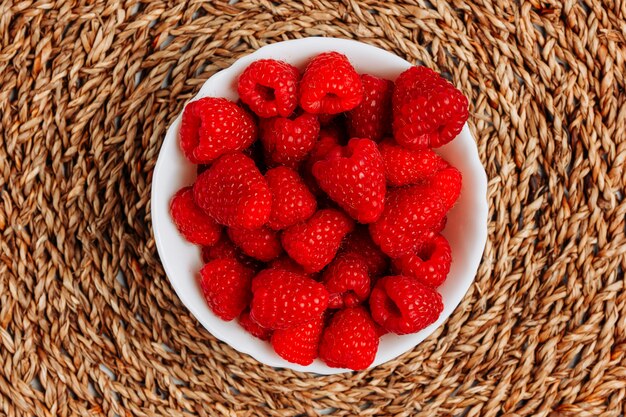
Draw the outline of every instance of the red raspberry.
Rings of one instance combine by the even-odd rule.
[[[269,341],[272,334],[272,331],[261,326],[253,320],[250,316],[249,310],[245,310],[239,317],[238,320],[239,324],[249,333],[258,338],[262,340]]]
[[[361,226],[356,228],[356,230],[347,237],[343,246],[343,253],[348,254],[353,254],[361,256],[366,263],[371,277],[375,277],[384,273],[387,269],[389,265],[389,259],[372,240],[367,227]]]
[[[429,233],[439,225],[446,212],[446,208],[440,197],[430,189],[419,184],[405,188],[395,189],[389,193],[384,212],[378,221],[370,225],[370,233],[373,240],[383,252],[392,257],[397,257],[409,252]]]
[[[271,343],[276,353],[284,359],[292,363],[296,363],[304,366],[309,365],[317,358],[319,342],[321,337],[324,321],[322,316],[296,326],[281,330],[275,330],[271,338]]]
[[[241,314],[248,304],[251,296],[250,287],[251,280],[253,276],[253,271],[245,267],[234,259],[217,259],[206,264],[200,271],[201,279],[200,284],[205,300],[214,313],[219,317],[226,321],[232,320]]]
[[[206,97],[187,104],[184,110],[179,132],[181,149],[188,160],[195,164],[208,163],[216,159],[223,154],[248,148],[256,138],[257,134],[256,124],[250,115],[234,103],[223,98]]]
[[[457,89],[441,77],[437,78],[433,76],[430,71],[413,69],[406,70],[409,75],[401,74],[396,84],[393,98],[394,116],[393,125],[394,137],[400,145],[413,149],[422,149],[430,147],[439,147],[451,141],[459,134],[468,118],[468,102],[466,97]]]
[[[422,66],[414,66],[400,74],[395,81],[395,85],[392,97],[392,106],[394,115],[401,109],[401,107],[416,97],[429,94],[432,90],[450,85],[440,74],[429,68]]]
[[[319,350],[319,356],[329,367],[346,368],[354,370],[362,370],[368,368],[374,361],[378,347],[379,339],[373,322],[368,312],[363,307],[354,307],[338,311],[332,318],[322,335]]]
[[[345,56],[336,52],[328,52],[317,55],[307,66],[300,83],[300,106],[309,113],[316,114],[334,114],[348,111],[356,107],[361,101],[363,97],[363,88],[361,80],[358,74]]]
[[[294,168],[298,166],[300,162],[306,158],[313,148],[318,138],[319,132],[319,123],[315,115],[304,113],[292,119],[277,117],[269,119],[264,119],[260,121],[261,139],[268,162],[272,165],[282,164]]]
[[[383,163],[375,142],[368,139],[351,139],[346,147],[336,147],[327,154],[324,159],[315,163],[313,167],[313,173],[321,188],[351,216],[361,223],[370,223],[376,221],[380,216],[384,208],[384,202],[386,190]]]
[[[368,297],[370,290],[370,280],[367,265],[363,258],[359,255],[353,254],[345,254],[337,257],[328,267],[325,271],[322,280],[330,294],[329,301],[329,308],[334,308],[353,307],[361,303]]]
[[[364,94],[362,102],[347,114],[347,124],[350,137],[367,138],[377,142],[383,139],[386,134],[391,131],[391,98],[394,84],[391,81],[366,74],[362,74],[361,78],[364,90]]]
[[[271,229],[278,230],[286,228],[307,219],[313,215],[317,208],[315,197],[309,190],[302,179],[296,172],[289,168],[285,167],[277,167],[267,171],[265,177],[272,195],[272,207],[268,225]]]
[[[238,93],[242,101],[247,104],[254,113],[261,117],[267,118],[277,116],[288,117],[294,111],[297,104],[297,87],[299,72],[297,68],[287,63],[271,59],[263,59],[251,63],[240,76],[238,82]]]
[[[339,133],[338,129],[327,129],[325,128],[320,130],[320,136],[309,156],[305,163],[300,170],[303,180],[313,194],[319,197],[326,194],[319,188],[319,186],[312,173],[312,166],[318,161],[323,159],[329,152],[340,144]]]
[[[411,150],[400,146],[391,140],[386,140],[378,145],[383,161],[388,185],[393,186],[400,186],[414,184],[431,178],[434,174],[448,166],[446,161],[430,149],[416,150]]]
[[[430,180],[430,185],[434,191],[440,195],[445,205],[448,210],[453,207],[461,193],[462,183],[462,175],[459,170],[449,165],[448,167],[436,173]]]
[[[370,307],[373,319],[384,328],[396,334],[405,334],[418,332],[436,321],[443,310],[442,296],[435,290],[412,278],[401,276],[389,276],[379,280],[374,288],[370,297]]]
[[[289,272],[308,276],[308,274],[304,271],[302,267],[293,260],[287,256],[281,256],[268,264],[268,269],[276,269],[283,270]]]
[[[290,257],[303,267],[306,272],[318,272],[331,262],[338,250],[345,235],[352,231],[354,227],[354,222],[342,212],[334,209],[324,209],[317,212],[305,222],[293,226],[285,230],[282,235],[283,247]]]
[[[192,187],[185,187],[178,191],[171,200],[170,207],[170,212],[172,219],[178,230],[185,239],[191,243],[201,245],[212,245],[216,243],[220,236],[221,232],[221,227],[215,223],[213,219],[198,207],[194,201]]]
[[[322,316],[328,305],[328,292],[323,285],[306,276],[276,269],[265,269],[254,278],[252,286],[253,295],[250,314],[253,320],[263,327],[275,330],[284,329],[298,325]]]
[[[234,259],[249,269],[257,272],[260,268],[260,263],[256,260],[246,255],[238,249],[224,233],[220,238],[213,246],[206,246],[202,248],[202,258],[203,262],[207,263],[213,260],[220,259]]]
[[[469,116],[467,98],[459,91],[453,88],[446,88],[438,90],[428,97],[420,96],[403,107],[394,117],[394,137],[399,144],[412,149],[423,149],[429,147],[439,147],[448,143],[458,136]]]
[[[232,241],[238,247],[247,255],[260,261],[267,262],[279,256],[283,250],[277,233],[265,226],[258,229],[246,229],[228,228],[228,235]]]
[[[437,235],[434,239],[429,242],[424,244],[407,254],[393,260],[394,269],[404,276],[413,277],[424,284],[434,288],[438,287],[445,281],[450,269],[452,259],[450,246],[446,238],[441,235]]]
[[[194,199],[198,205],[219,223],[231,227],[251,229],[259,228],[268,221],[271,209],[271,195],[267,183],[255,165],[253,160],[239,152],[222,156],[205,172],[198,177],[194,186]]]

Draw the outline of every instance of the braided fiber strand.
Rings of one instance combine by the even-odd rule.
[[[231,5],[222,1],[150,1],[6,0],[0,3],[0,415],[7,416],[312,416],[330,408],[332,415],[429,416],[618,416],[626,414],[626,252],[624,191],[626,187],[626,0],[461,0],[349,1],[312,0],[279,2],[244,0]],[[217,341],[203,329],[178,300],[164,274],[154,245],[149,208],[152,173],[166,128],[208,77],[248,52],[271,42],[310,36],[356,38],[445,73],[470,98],[471,127],[489,178],[489,239],[475,283],[447,323],[411,352],[371,371],[323,377],[269,368]]]

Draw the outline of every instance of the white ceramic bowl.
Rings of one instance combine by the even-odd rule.
[[[192,184],[196,176],[196,167],[185,159],[178,145],[178,134],[181,118],[180,114],[167,131],[153,175],[151,204],[153,228],[158,251],[167,276],[181,300],[204,327],[216,337],[241,352],[246,353],[267,365],[323,374],[334,374],[348,371],[329,367],[319,360],[306,367],[287,362],[274,353],[270,345],[246,333],[235,321],[225,322],[214,315],[204,301],[197,280],[197,274],[202,265],[199,249],[182,238],[169,216],[169,202],[174,193],[182,187]],[[476,145],[466,125],[457,139],[437,151],[463,173],[463,188],[457,204],[449,214],[444,234],[451,244],[453,261],[447,281],[439,288],[445,307],[438,321],[418,333],[403,336],[386,335],[381,338],[379,349],[372,367],[382,364],[412,349],[429,335],[449,317],[471,285],[480,262],[487,236],[487,179],[479,157]],[[253,61],[264,58],[273,58],[288,62],[302,69],[309,59],[322,52],[335,51],[345,54],[359,73],[367,73],[393,80],[412,64],[397,56],[379,48],[355,41],[331,38],[307,38],[281,42],[266,46],[236,61],[230,68],[220,71],[207,80],[193,100],[208,96],[222,97],[237,100],[236,82],[240,73]]]

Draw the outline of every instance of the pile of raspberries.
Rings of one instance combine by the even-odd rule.
[[[294,65],[268,58],[251,63],[237,79],[238,103],[221,98],[207,97],[186,104],[180,128],[180,148],[190,162],[199,166],[195,183],[178,191],[171,201],[170,214],[185,240],[201,246],[204,265],[199,273],[199,286],[210,309],[224,321],[237,320],[244,329],[256,337],[270,342],[277,355],[290,362],[308,366],[318,357],[329,366],[357,370],[368,368],[375,359],[380,337],[388,332],[400,335],[418,332],[436,321],[444,308],[438,288],[446,279],[452,260],[450,245],[442,234],[447,214],[461,193],[462,174],[432,150],[454,140],[468,119],[468,101],[462,93],[433,70],[418,66],[409,68],[394,81],[357,73],[345,55],[330,51],[313,57],[302,73]]]

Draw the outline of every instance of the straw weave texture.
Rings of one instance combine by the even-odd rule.
[[[315,416],[323,409],[335,416],[618,416],[626,414],[626,242],[625,233],[626,203],[626,0],[482,0],[332,1],[328,0],[211,2],[3,0],[0,4],[0,416]],[[152,172],[167,126],[208,77],[248,52],[271,42],[309,36],[356,38],[445,73],[471,100],[470,124],[489,178],[490,235],[475,283],[448,322],[414,350],[369,372],[323,377],[269,368],[221,343],[206,332],[180,303],[163,272],[151,232],[150,197]]]

